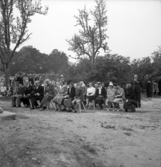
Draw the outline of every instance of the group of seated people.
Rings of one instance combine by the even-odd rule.
[[[49,105],[52,101],[53,107],[54,105],[55,110],[68,111],[77,112],[81,112],[81,109],[93,106],[94,110],[96,106],[100,110],[107,107],[111,110],[120,110],[120,103],[122,103],[125,111],[134,111],[137,106],[137,102],[134,90],[133,89],[131,84],[127,84],[125,90],[117,83],[115,87],[112,82],[109,82],[107,89],[102,82],[98,82],[93,86],[91,82],[86,86],[83,81],[77,83],[73,83],[72,81],[65,82],[63,79],[59,81],[52,82],[47,78],[42,85],[38,79],[34,83],[30,80],[26,80],[24,85],[20,82],[16,80],[16,85],[14,88],[12,96],[12,107],[21,107],[22,102],[25,107],[30,107],[31,110],[38,108],[42,111],[48,108]]]

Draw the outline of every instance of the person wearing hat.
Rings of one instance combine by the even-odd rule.
[[[106,90],[105,89],[99,81],[97,84],[98,86],[96,90],[95,98],[96,96],[95,102],[96,106],[98,104],[100,109],[102,110],[103,108],[103,104],[106,97]]]
[[[110,107],[110,108],[114,108],[114,104],[113,101],[116,94],[116,88],[115,90],[112,80],[111,82],[110,80],[109,85],[107,89],[107,94],[106,105]]]

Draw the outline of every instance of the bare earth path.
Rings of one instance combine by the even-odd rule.
[[[10,101],[0,101],[0,107],[2,107],[6,110],[15,112],[17,115],[17,120],[8,120],[0,122],[0,167],[160,167],[161,165],[161,98],[156,98],[154,99],[145,99],[142,103],[142,108],[135,113],[114,112],[104,111],[88,111],[88,113],[83,113],[79,114],[62,112],[56,112],[51,109],[42,112],[38,110],[31,111],[25,108],[10,108]]]

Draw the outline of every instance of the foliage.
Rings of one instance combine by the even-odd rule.
[[[72,78],[76,81],[78,81],[82,80],[86,82],[93,81],[93,82],[96,81],[108,82],[111,80],[114,82],[119,82],[124,83],[128,81],[130,68],[129,62],[130,64],[130,59],[122,56],[114,55],[107,54],[106,56],[102,57],[103,56],[97,57],[95,64],[92,65],[88,59],[85,59],[81,60],[77,66],[74,66],[69,70],[70,78]]]
[[[46,15],[48,10],[47,6],[44,10],[42,8],[41,1],[27,0],[0,0],[0,51],[0,58],[2,65],[2,69],[5,73],[6,81],[7,86],[8,86],[9,68],[11,61],[13,58],[18,47],[27,40],[28,40],[31,35],[28,31],[27,27],[30,22],[31,24],[31,17],[35,15],[35,14],[39,14]]]
[[[65,73],[68,68],[68,58],[65,53],[59,51],[55,49],[54,49],[50,55],[44,54],[35,48],[34,48],[31,46],[26,46],[28,47],[23,47],[20,51],[16,53],[16,55],[13,60],[11,66],[11,75],[15,75],[14,74],[19,72],[19,71],[27,73],[53,73],[57,74],[57,73],[61,74],[65,74]]]
[[[96,4],[95,8],[92,12],[91,10],[89,11],[86,10],[86,6],[83,10],[77,10],[79,11],[79,15],[77,16],[75,16],[77,24],[78,25],[75,25],[80,27],[79,31],[79,35],[76,35],[75,33],[74,37],[71,38],[73,39],[67,40],[67,41],[69,45],[69,50],[70,50],[76,53],[78,59],[80,59],[84,56],[86,55],[92,63],[94,63],[96,58],[99,54],[101,49],[105,52],[109,50],[106,40],[108,38],[107,34],[106,30],[107,31],[106,27],[107,25],[107,17],[106,4],[104,0],[95,0]]]
[[[91,64],[89,59],[85,59],[81,60],[77,65],[70,66],[68,70],[68,78],[75,80],[73,81],[78,81],[82,80],[86,82],[94,81],[92,82],[101,81],[107,84],[109,81],[113,81],[115,83],[120,83],[122,84],[131,83],[131,82],[133,78],[134,74],[137,74],[143,85],[144,87],[145,80],[145,76],[148,75],[150,80],[157,80],[157,81],[161,79],[161,52],[158,50],[153,53],[151,57],[146,57],[142,59],[134,59],[131,63],[129,57],[125,57],[115,54],[107,54],[104,56],[97,56],[95,64]]]

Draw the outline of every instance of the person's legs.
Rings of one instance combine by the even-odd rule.
[[[31,98],[27,99],[29,100],[29,105],[31,109],[32,107],[32,102]]]
[[[131,112],[135,112],[137,110],[135,108],[137,107],[132,103],[130,103],[130,110]]]
[[[126,113],[127,112],[128,112],[129,105],[128,101],[125,101],[123,107]]]
[[[90,105],[89,104],[89,99],[87,95],[86,102],[86,106]]]
[[[81,100],[79,99],[76,100],[76,105],[78,105],[78,113],[81,113]]]
[[[102,111],[103,108],[103,102],[104,104],[103,98],[100,98],[99,101],[99,106]]]
[[[72,102],[72,107],[74,112],[76,112],[76,103],[77,105],[76,100],[75,98]]]
[[[12,98],[12,102],[11,102],[13,107],[17,106],[16,105],[16,98],[13,94]]]
[[[26,97],[21,97],[20,100],[23,104],[25,107],[27,104],[27,102]]]
[[[17,95],[16,102],[17,107],[21,107],[21,100],[22,96],[20,94],[18,97]]]
[[[96,107],[98,103],[99,109],[103,110],[101,109],[103,109],[102,103],[103,104],[101,101],[101,98],[99,97],[98,96],[95,100]]]
[[[31,102],[30,107],[30,109],[34,109],[35,108],[35,104],[36,98],[37,97],[33,96],[30,98],[30,104]]]

